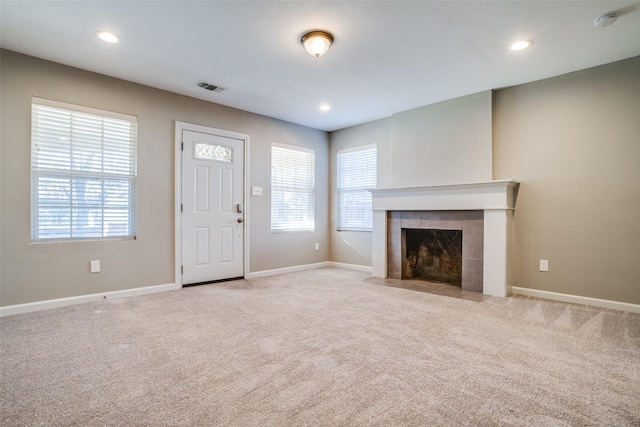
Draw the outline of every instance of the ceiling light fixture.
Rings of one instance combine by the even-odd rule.
[[[98,37],[102,40],[109,43],[116,43],[120,40],[117,36],[112,33],[104,31],[97,31],[96,33],[97,37]]]
[[[325,31],[312,31],[302,35],[301,42],[304,46],[306,50],[309,54],[318,58],[322,55],[326,53],[334,40],[333,35]]]
[[[598,17],[593,20],[593,23],[596,28],[600,28],[613,24],[617,19],[617,14],[615,13],[610,13],[608,14],[602,15]]]
[[[533,41],[527,40],[523,40],[513,43],[509,48],[513,51],[517,51],[525,49],[531,45]]]
[[[327,104],[323,104],[319,106],[319,109],[322,111],[327,111],[331,110],[331,106]]]

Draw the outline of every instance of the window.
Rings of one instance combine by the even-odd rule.
[[[375,144],[351,149],[338,151],[337,156],[338,230],[368,231],[372,230],[372,200],[371,193],[366,190],[375,188],[377,184],[377,150]]]
[[[272,185],[271,208],[271,230],[278,232],[305,231],[314,231],[314,224],[315,158],[313,150],[273,143],[272,148],[272,170],[271,181]]]
[[[135,238],[135,198],[137,121],[136,117],[34,98],[32,105],[31,180],[31,242],[38,242],[105,239],[112,238]]]

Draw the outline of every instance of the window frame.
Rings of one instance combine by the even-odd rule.
[[[280,233],[311,232],[315,231],[315,150],[309,148],[273,142],[271,146],[271,212],[270,229],[272,233]],[[295,155],[304,157],[311,156],[307,160],[301,159],[286,166],[290,168],[293,166],[299,166],[303,163],[310,163],[306,176],[302,176],[300,180],[295,180],[284,183],[285,177],[298,176],[300,171],[284,170],[280,172],[282,176],[279,182],[275,182],[278,178],[274,169],[276,168],[274,156],[278,150],[289,150],[291,155]],[[285,204],[284,199],[286,194],[302,196],[300,200],[305,200],[304,194],[307,195],[306,217],[299,220],[287,222],[281,218],[287,216],[286,211],[280,215],[276,213],[276,209],[283,209]],[[282,203],[278,204],[278,192],[283,192]]]
[[[373,230],[372,217],[371,194],[368,190],[373,189],[377,187],[377,144],[368,144],[336,151],[336,205],[337,209],[336,214],[337,231],[371,232]],[[346,172],[341,168],[341,156],[362,153],[366,156],[370,156],[371,150],[376,163],[372,165],[367,164],[364,170],[351,170],[350,173],[375,173],[374,182],[366,181],[360,185],[344,186],[342,174]],[[347,194],[364,196],[368,203],[368,212],[364,213],[360,212],[354,217],[359,218],[360,225],[349,224],[345,222],[344,213],[345,209],[363,210],[363,208],[347,206],[346,209],[343,205],[346,193]],[[370,167],[373,166],[373,171]]]
[[[31,189],[30,238],[32,244],[45,243],[136,239],[137,121],[135,116],[55,101],[32,96],[31,151]]]

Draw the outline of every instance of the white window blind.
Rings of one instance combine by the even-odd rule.
[[[375,188],[377,184],[377,149],[375,145],[369,145],[358,148],[338,151],[337,156],[338,230],[372,231],[372,200],[371,193],[366,190]]]
[[[283,145],[273,143],[272,148],[272,169],[271,182],[272,186],[271,205],[271,230],[278,232],[303,231],[314,231],[315,159],[314,150]]]
[[[137,162],[136,151],[137,117],[34,98],[32,103],[31,212],[31,242],[105,239],[112,238],[135,238],[135,185]]]

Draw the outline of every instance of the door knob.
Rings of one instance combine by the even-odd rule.
[[[240,223],[244,222],[243,221],[243,219],[241,218],[237,218],[237,222]]]

